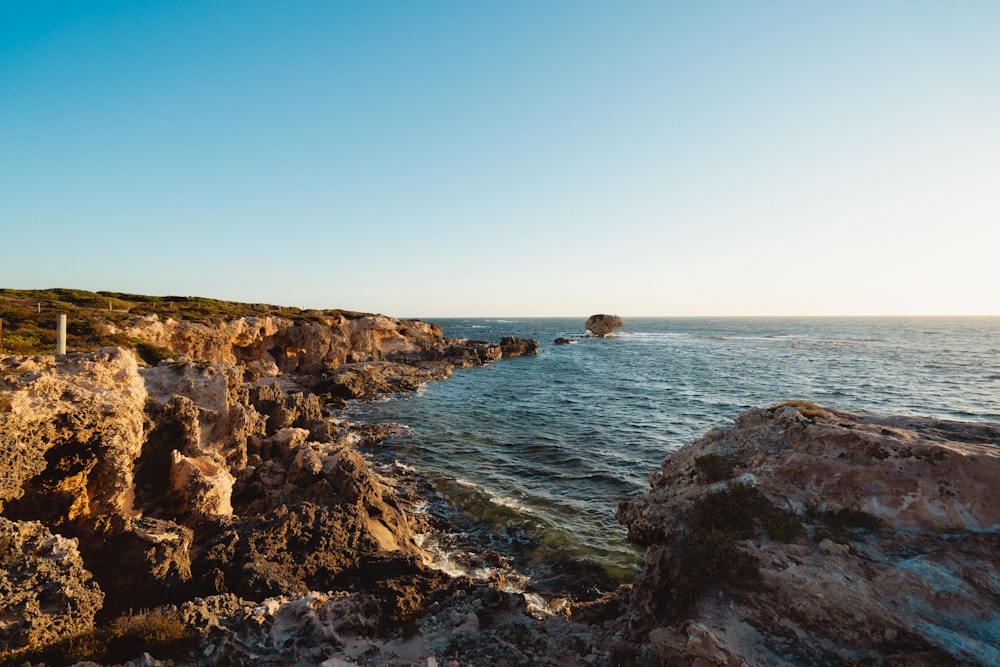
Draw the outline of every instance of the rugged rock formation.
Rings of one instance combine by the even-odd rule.
[[[311,386],[345,398],[414,389],[422,383],[449,376],[452,369],[535,352],[538,344],[507,338],[500,344],[443,339],[437,326],[373,316],[337,316],[336,321],[293,322],[275,318],[239,318],[217,327],[148,317],[131,321],[122,331],[188,356],[141,368],[132,352],[112,347],[87,354],[0,358],[0,453],[5,469],[0,481],[0,606],[0,659],[30,655],[36,648],[63,638],[56,661],[101,642],[68,638],[88,631],[96,613],[106,620],[129,610],[237,594],[242,608],[274,596],[308,596],[312,590],[329,591],[374,606],[374,624],[381,635],[414,620],[431,592],[441,589],[448,577],[427,567],[414,535],[426,527],[388,480],[378,476],[353,446],[358,440],[380,436],[330,418]]]
[[[630,539],[648,548],[642,572],[636,578],[630,604],[664,661],[683,665],[700,658],[710,664],[919,664],[1000,664],[1000,594],[996,585],[1000,580],[1000,428],[911,418],[860,416],[797,402],[741,414],[734,429],[716,430],[666,459],[646,495],[620,505],[617,518],[629,528]]]
[[[50,526],[100,516],[118,519],[120,523],[134,515],[132,491],[132,467],[144,444],[146,387],[138,373],[136,358],[130,353],[116,348],[87,355],[0,358],[0,389],[4,398],[0,434],[0,456],[5,472],[0,478],[0,507],[8,517],[41,520]]]
[[[616,315],[600,314],[596,314],[589,317],[585,324],[585,328],[590,331],[595,335],[601,337],[605,337],[613,333],[615,329],[624,326],[624,320],[620,317]]]
[[[197,651],[155,656],[203,666],[271,663],[497,665],[1000,664],[1000,428],[911,418],[860,416],[798,402],[754,410],[666,458],[646,495],[621,504],[617,517],[648,553],[633,585],[558,615],[539,613],[524,597],[429,569],[416,535],[428,529],[428,519],[412,512],[412,492],[376,473],[355,446],[394,433],[391,427],[361,427],[328,417],[318,392],[340,400],[411,389],[461,367],[537,352],[537,343],[509,338],[497,343],[445,340],[433,326],[369,316],[332,315],[322,322],[249,317],[218,328],[146,318],[128,329],[193,357],[140,367],[131,353],[118,349],[53,357],[0,357],[0,578],[0,659],[66,662],[109,655],[86,652],[94,618],[103,624],[124,611],[159,606],[199,635]],[[61,638],[65,661],[38,651]]]
[[[500,346],[503,358],[509,358],[523,356],[529,356],[537,354],[539,345],[537,340],[524,339],[513,337],[503,337],[500,342]]]
[[[298,322],[278,317],[240,317],[218,324],[207,324],[169,318],[163,321],[153,314],[121,323],[116,328],[123,334],[195,359],[240,363],[259,375],[274,376],[281,374],[317,374],[344,364],[386,360],[399,361],[417,361],[441,356],[452,342],[445,339],[437,325],[414,320],[402,320],[376,315],[360,315],[350,318],[341,313],[327,317],[318,315],[313,321]]]
[[[52,534],[39,522],[10,521],[0,516],[0,659],[5,650],[32,649],[88,629],[102,605],[104,595],[92,579],[82,560],[75,540]]]

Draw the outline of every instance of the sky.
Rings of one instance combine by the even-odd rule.
[[[290,1],[0,0],[0,288],[63,288],[203,297],[314,308],[341,308],[409,317],[582,316],[601,311],[633,316],[908,315],[999,315],[1000,299],[1000,3],[994,0],[736,1]]]

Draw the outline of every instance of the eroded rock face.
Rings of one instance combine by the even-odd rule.
[[[383,394],[412,391],[429,382],[444,379],[451,375],[452,367],[448,364],[422,364],[419,368],[408,364],[380,361],[345,364],[333,371],[330,376],[314,385],[314,391],[336,398],[347,399],[363,398]]]
[[[446,345],[438,325],[413,320],[403,320],[377,315],[356,316],[336,315],[310,321],[297,322],[279,317],[242,317],[219,323],[210,324],[172,319],[161,320],[154,314],[133,320],[116,327],[124,334],[196,359],[240,363],[259,375],[272,376],[280,374],[313,374],[348,363],[389,360],[415,361],[433,357]]]
[[[228,516],[232,514],[231,496],[235,478],[224,465],[207,455],[188,457],[175,450],[171,454],[171,477],[170,494],[179,506],[181,513],[198,517],[219,516]]]
[[[585,324],[585,328],[597,336],[604,337],[613,333],[615,329],[624,326],[624,320],[620,317],[616,315],[600,314],[596,314],[589,317]]]
[[[10,521],[0,516],[0,646],[13,650],[38,647],[63,637],[83,632],[89,629],[104,600],[104,595],[83,563],[75,540],[52,534],[39,522]]]
[[[145,403],[147,392],[132,353],[109,347],[94,353],[39,357],[7,357],[0,359],[0,386],[10,407],[0,417],[0,458],[5,468],[0,480],[0,506],[7,516],[42,520],[51,526],[88,517],[109,516],[124,520],[132,516],[132,468],[145,440]],[[27,495],[23,503],[16,500]]]
[[[797,403],[745,412],[731,429],[717,429],[665,459],[646,496],[619,505],[618,519],[629,528],[630,539],[648,547],[644,567],[636,579],[630,607],[654,630],[649,636],[665,661],[709,660],[711,664],[786,664],[888,660],[894,664],[999,664],[997,583],[1000,573],[1000,428],[920,419],[863,416]],[[689,584],[696,577],[705,578],[703,591],[691,590]],[[687,595],[689,606],[676,602]]]

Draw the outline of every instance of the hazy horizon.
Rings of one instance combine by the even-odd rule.
[[[649,317],[988,316],[1000,315],[1000,123],[1000,2],[847,2],[833,4],[651,1],[512,3],[210,3],[183,0],[171,3],[6,1],[0,12],[0,284],[26,289],[61,286],[156,295],[189,295],[247,302],[431,317],[536,317],[569,312],[660,313]]]

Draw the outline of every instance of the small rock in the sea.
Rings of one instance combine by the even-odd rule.
[[[590,331],[595,335],[601,337],[605,337],[613,333],[615,329],[624,326],[624,320],[620,317],[616,315],[602,314],[596,314],[589,317],[585,324],[585,328]]]

